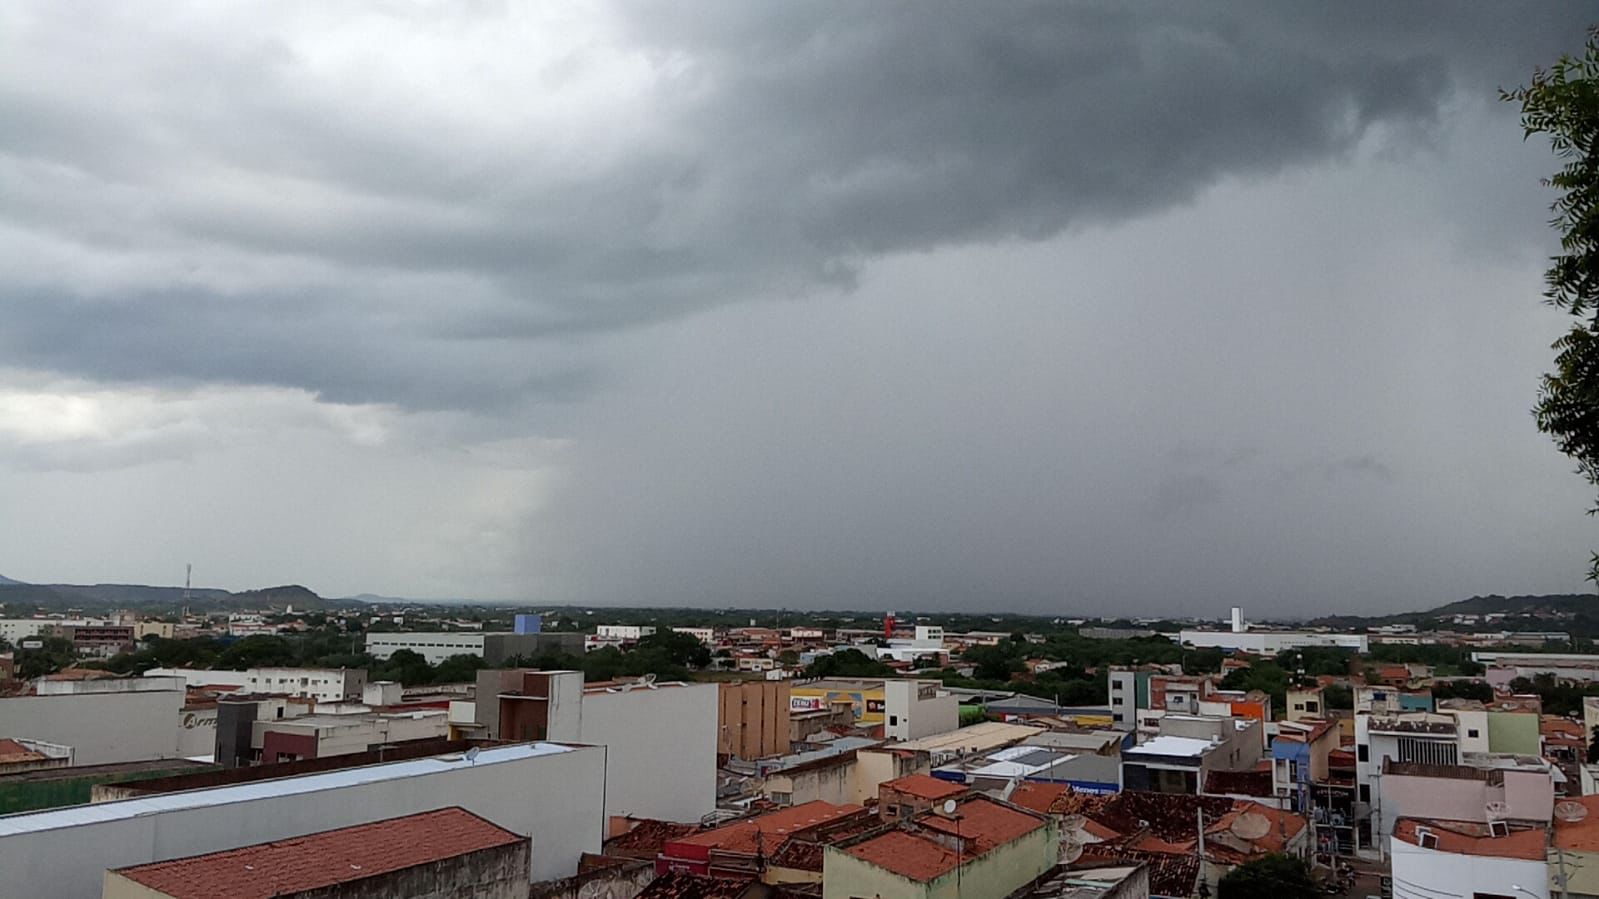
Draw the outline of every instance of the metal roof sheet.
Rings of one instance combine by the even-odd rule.
[[[0,836],[9,836],[126,819],[169,811],[218,806],[258,799],[301,794],[438,773],[466,767],[490,765],[574,751],[575,747],[549,743],[528,743],[480,750],[474,761],[468,761],[461,755],[438,756],[269,780],[36,812],[0,816]]]

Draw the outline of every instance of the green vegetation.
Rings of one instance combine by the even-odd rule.
[[[1589,684],[1581,686],[1561,682],[1550,673],[1542,673],[1531,679],[1520,677],[1511,681],[1509,686],[1514,693],[1535,694],[1540,697],[1543,713],[1565,716],[1581,716],[1584,696],[1599,695],[1599,684]]]
[[[844,649],[818,658],[806,668],[804,673],[806,677],[877,677],[892,676],[895,672],[885,664],[856,649]]]
[[[1537,69],[1529,85],[1503,94],[1503,99],[1520,104],[1524,136],[1546,134],[1556,155],[1564,164],[1546,183],[1562,193],[1550,206],[1555,215],[1551,224],[1561,233],[1561,254],[1554,257],[1545,277],[1544,300],[1577,319],[1568,332],[1554,344],[1556,371],[1544,375],[1535,413],[1538,428],[1553,437],[1560,450],[1577,462],[1577,469],[1593,486],[1599,486],[1599,31],[1591,31],[1582,57],[1562,55],[1550,69]],[[1599,552],[1590,559],[1590,580],[1599,580]]]
[[[1302,860],[1280,853],[1275,853],[1236,866],[1218,881],[1218,899],[1309,899],[1321,893],[1308,868]]]

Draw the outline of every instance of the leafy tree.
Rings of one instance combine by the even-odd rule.
[[[1520,104],[1524,136],[1546,135],[1563,166],[1545,182],[1561,193],[1551,206],[1554,216],[1551,223],[1561,234],[1561,250],[1545,274],[1545,299],[1577,320],[1555,344],[1555,370],[1544,375],[1534,412],[1538,428],[1553,437],[1560,450],[1577,462],[1577,471],[1593,485],[1599,486],[1599,29],[1591,30],[1582,56],[1562,55],[1550,68],[1536,70],[1529,85],[1502,94],[1503,99]],[[1599,553],[1591,554],[1589,579],[1599,581]]]
[[[41,648],[19,650],[14,654],[15,671],[17,678],[25,680],[40,677],[57,672],[72,665],[76,655],[71,641],[61,637],[45,637]]]
[[[457,654],[448,657],[432,670],[432,683],[458,683],[475,681],[477,671],[487,666],[483,658],[475,654]]]
[[[1319,896],[1319,890],[1305,863],[1299,859],[1278,852],[1236,866],[1218,881],[1218,899],[1309,899]]]
[[[243,670],[256,667],[292,666],[297,664],[298,658],[293,645],[284,637],[272,635],[253,635],[238,640],[226,647],[217,658],[216,663],[219,667],[230,670]]]
[[[843,649],[827,655],[820,656],[804,670],[807,677],[879,677],[893,675],[893,670],[884,664],[856,649]]]
[[[1586,762],[1589,764],[1599,763],[1599,726],[1595,726],[1591,731],[1590,738],[1586,753]]]
[[[1012,642],[995,646],[974,646],[967,649],[962,656],[963,660],[974,665],[976,678],[980,680],[1008,681],[1012,675],[1027,670],[1019,652],[1023,645]]]
[[[1327,709],[1353,710],[1353,691],[1349,686],[1342,684],[1331,684],[1323,689],[1323,702]]]
[[[1489,684],[1479,681],[1442,681],[1434,684],[1430,689],[1435,700],[1459,698],[1490,702],[1494,699],[1494,690]]]
[[[659,650],[664,652],[674,666],[699,669],[708,666],[711,660],[711,651],[702,641],[690,635],[669,630],[659,630],[640,639],[635,646],[635,651]]]

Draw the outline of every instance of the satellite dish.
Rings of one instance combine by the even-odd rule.
[[[1062,850],[1060,862],[1064,864],[1071,864],[1077,861],[1082,855],[1084,851],[1084,846],[1081,842],[1074,840],[1069,840],[1062,844]]]
[[[1509,808],[1508,804],[1501,800],[1490,800],[1485,803],[1485,815],[1488,820],[1493,821],[1503,820],[1508,816]]]
[[[1561,821],[1570,822],[1576,822],[1585,819],[1588,814],[1588,809],[1583,803],[1567,799],[1555,804],[1553,812],[1555,818]]]
[[[1231,832],[1242,839],[1254,841],[1265,836],[1271,831],[1271,823],[1269,819],[1258,813],[1250,812],[1239,815],[1230,825]]]
[[[958,808],[958,803],[953,799],[948,799],[943,803],[942,810],[947,815],[954,815]]]
[[[1061,830],[1066,833],[1075,833],[1081,831],[1084,827],[1086,823],[1086,816],[1079,814],[1073,814],[1062,817],[1061,822]]]
[[[647,673],[641,676],[640,682],[645,686],[652,688],[656,681],[656,674],[652,673]]]
[[[471,765],[475,765],[475,761],[480,752],[480,748],[475,746],[467,749],[463,756]]]

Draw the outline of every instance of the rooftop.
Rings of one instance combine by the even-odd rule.
[[[737,899],[752,884],[752,879],[729,879],[696,874],[685,871],[670,871],[654,879],[637,895],[637,899]]]
[[[1437,836],[1436,847],[1423,847],[1443,853],[1542,861],[1546,858],[1546,830],[1542,826],[1513,828],[1504,836],[1492,836],[1487,826],[1473,822],[1447,821],[1410,818],[1400,818],[1395,824],[1392,838],[1420,847],[1421,834],[1428,833]]]
[[[814,828],[865,811],[860,805],[836,805],[819,800],[733,822],[711,830],[688,835],[669,842],[677,844],[707,847],[725,851],[755,854],[762,849],[775,850],[779,841],[765,842],[764,837],[777,836],[786,838],[789,834]]]
[[[508,845],[527,844],[527,839],[460,808],[453,807],[383,821],[225,851],[117,869],[115,873],[176,899],[262,899],[365,879],[474,852]]]
[[[171,810],[214,807],[268,797],[300,795],[349,786],[392,781],[475,766],[479,767],[574,751],[573,747],[548,742],[516,744],[482,749],[473,762],[459,755],[436,756],[322,772],[294,777],[253,781],[215,788],[152,795],[131,799],[27,813],[0,816],[0,836],[48,831],[88,824],[128,819]]]
[[[913,774],[885,782],[882,786],[903,793],[930,800],[936,800],[959,795],[966,792],[966,787],[948,782],[923,774]]]
[[[927,751],[933,753],[981,751],[1020,741],[1044,732],[1043,728],[997,722],[983,722],[952,731],[898,744],[898,748]]]
[[[1599,852],[1599,794],[1559,800],[1555,806],[1553,843],[1557,848],[1583,852]],[[1577,820],[1563,820],[1566,816]],[[1582,807],[1579,812],[1576,806]]]
[[[1157,755],[1173,757],[1188,757],[1198,759],[1218,745],[1208,740],[1167,735],[1161,735],[1126,751],[1126,754]]]

